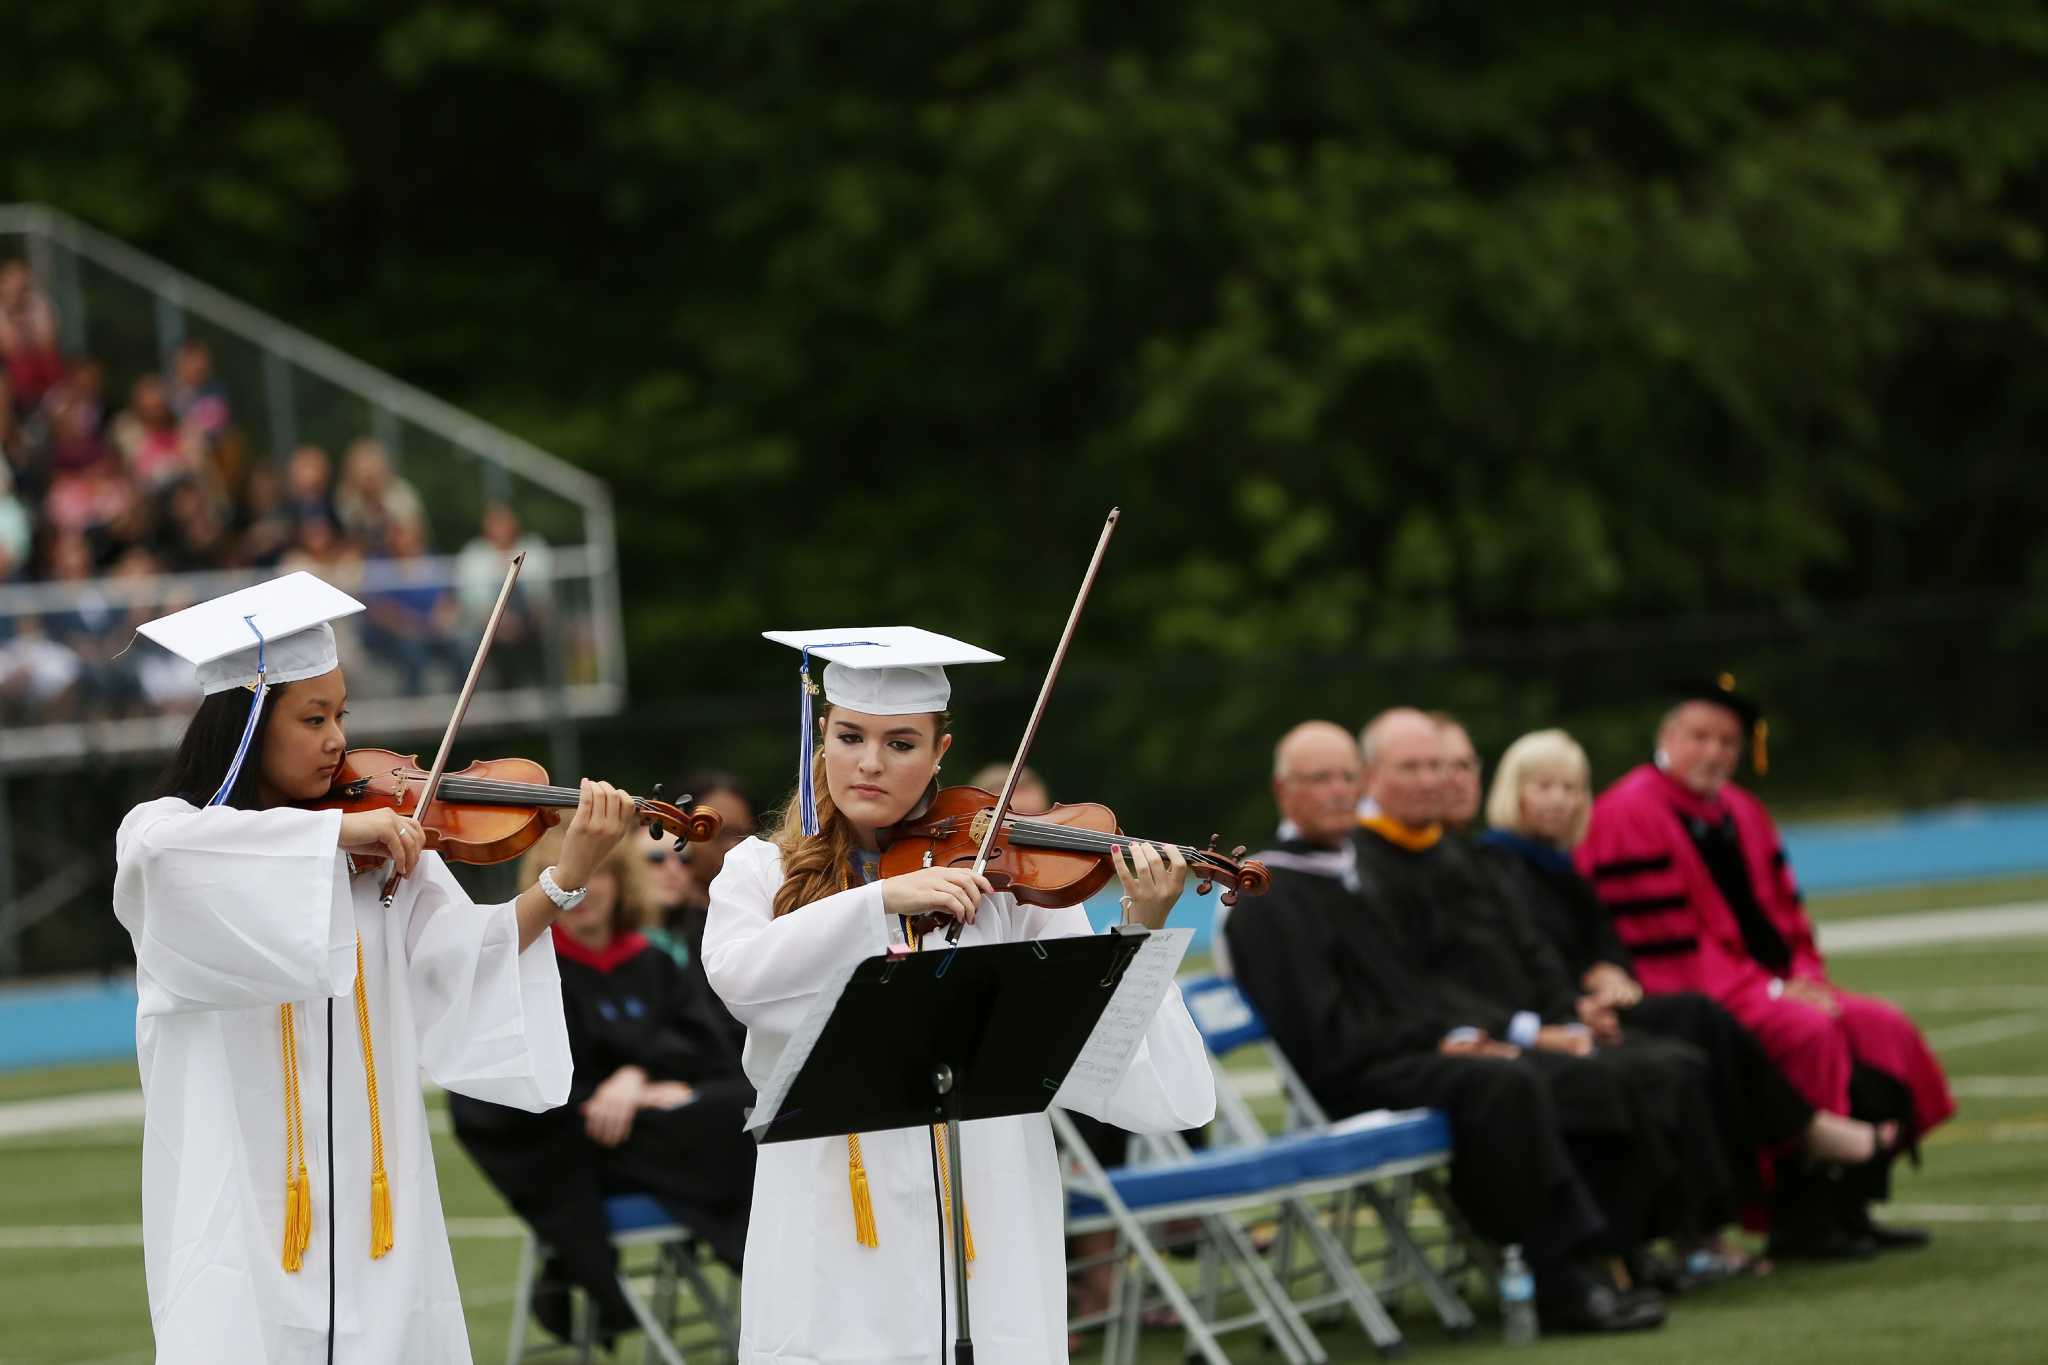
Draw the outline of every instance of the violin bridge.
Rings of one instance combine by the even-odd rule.
[[[922,867],[928,868],[934,865],[933,850],[928,846],[923,855],[921,863]]]

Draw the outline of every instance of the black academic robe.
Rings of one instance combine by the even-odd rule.
[[[1546,1078],[1534,1068],[1496,1060],[1441,1054],[1437,1047],[1454,1023],[1453,1012],[1430,986],[1380,912],[1334,872],[1298,870],[1328,860],[1327,851],[1300,840],[1260,855],[1273,876],[1268,892],[1237,904],[1224,927],[1236,981],[1280,1048],[1327,1112],[1336,1118],[1378,1108],[1429,1107],[1444,1111],[1453,1133],[1452,1195],[1463,1216],[1483,1235],[1501,1244],[1520,1243],[1538,1267],[1552,1265],[1597,1239],[1605,1226],[1567,1147],[1563,1123]]]
[[[742,1258],[754,1173],[754,1144],[742,1131],[744,1110],[754,1101],[737,1053],[711,1021],[688,974],[668,954],[636,933],[622,936],[601,954],[583,947],[556,926],[555,947],[574,1069],[569,1103],[540,1115],[451,1096],[450,1107],[458,1139],[513,1208],[554,1251],[561,1276],[593,1292],[607,1330],[629,1326],[632,1317],[615,1285],[616,1257],[602,1209],[605,1196],[618,1193],[651,1193],[722,1260],[737,1268]],[[625,1065],[640,1066],[651,1081],[683,1081],[695,1090],[693,1100],[672,1110],[641,1109],[624,1144],[607,1149],[588,1137],[581,1107],[604,1081]]]
[[[1736,1216],[1739,1183],[1713,1112],[1710,1061],[1686,1043],[1641,1034],[1581,1057],[1530,1048],[1524,1060],[1545,1072],[1615,1240],[1628,1244],[1658,1236],[1696,1238]],[[1369,830],[1356,834],[1362,895],[1385,906],[1424,973],[1439,986],[1464,1023],[1504,1039],[1514,1014],[1531,1011],[1546,1025],[1576,1024],[1577,983],[1551,945],[1462,838],[1447,837],[1420,851],[1403,848]]]
[[[1698,992],[1678,992],[1647,997],[1617,1013],[1625,1030],[1684,1040],[1708,1056],[1717,1118],[1732,1154],[1768,1153],[1803,1136],[1815,1110],[1770,1059],[1760,1043],[1721,1004]],[[1604,962],[1633,973],[1633,963],[1604,904],[1568,859],[1511,837],[1487,837],[1480,852],[1505,895],[1521,907],[1577,981],[1593,966]],[[1760,1193],[1754,1175],[1759,1163],[1744,1159],[1737,1162],[1737,1171],[1748,1194]]]

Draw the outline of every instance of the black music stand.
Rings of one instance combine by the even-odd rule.
[[[756,1136],[765,1143],[925,1126],[941,1121],[947,1125],[956,1316],[955,1365],[970,1365],[973,1359],[964,1250],[960,1123],[969,1120],[1043,1112],[1053,1100],[1148,935],[1141,928],[1109,933],[871,957],[854,969],[776,1114]]]

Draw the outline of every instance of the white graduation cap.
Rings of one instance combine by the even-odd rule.
[[[209,805],[224,802],[241,770],[269,686],[317,677],[335,668],[340,660],[331,621],[364,610],[363,603],[303,570],[233,592],[141,625],[138,631],[194,666],[203,692],[209,695],[245,686],[253,691],[247,724],[230,767]]]
[[[950,700],[950,685],[944,666],[1002,661],[1002,656],[951,637],[918,628],[901,626],[763,632],[763,637],[800,651],[801,700],[799,738],[798,783],[804,835],[816,834],[815,794],[811,790],[812,747],[815,741],[811,696],[819,689],[811,680],[810,661],[813,655],[827,660],[822,679],[822,693],[831,704],[867,714],[887,716],[930,713],[945,710]]]

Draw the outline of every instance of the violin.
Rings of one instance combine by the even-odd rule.
[[[1008,814],[992,846],[986,874],[992,885],[1027,904],[1056,909],[1078,904],[1102,889],[1114,875],[1110,851],[1137,843],[1160,843],[1124,835],[1111,809],[1096,803],[1061,803],[1038,815]],[[941,789],[924,809],[893,828],[882,852],[880,876],[887,877],[934,866],[973,866],[999,798],[974,786]],[[1224,885],[1223,904],[1234,905],[1239,895],[1262,895],[1271,879],[1265,865],[1245,858],[1243,845],[1225,854],[1218,851],[1214,834],[1207,849],[1174,844],[1198,880],[1197,894],[1206,895],[1216,883]]]
[[[517,757],[476,761],[460,771],[446,772],[424,818],[425,847],[439,851],[446,860],[477,864],[494,864],[521,856],[561,819],[561,809],[574,809],[580,800],[577,788],[549,785],[547,771],[537,762]],[[361,748],[347,751],[327,797],[308,803],[310,808],[355,813],[384,807],[406,815],[415,812],[430,774],[419,767],[417,757],[383,749]],[[679,850],[685,842],[705,842],[717,836],[723,823],[720,813],[706,806],[684,811],[692,798],[685,794],[679,806],[659,799],[633,798],[640,820],[655,840],[672,835]]]

